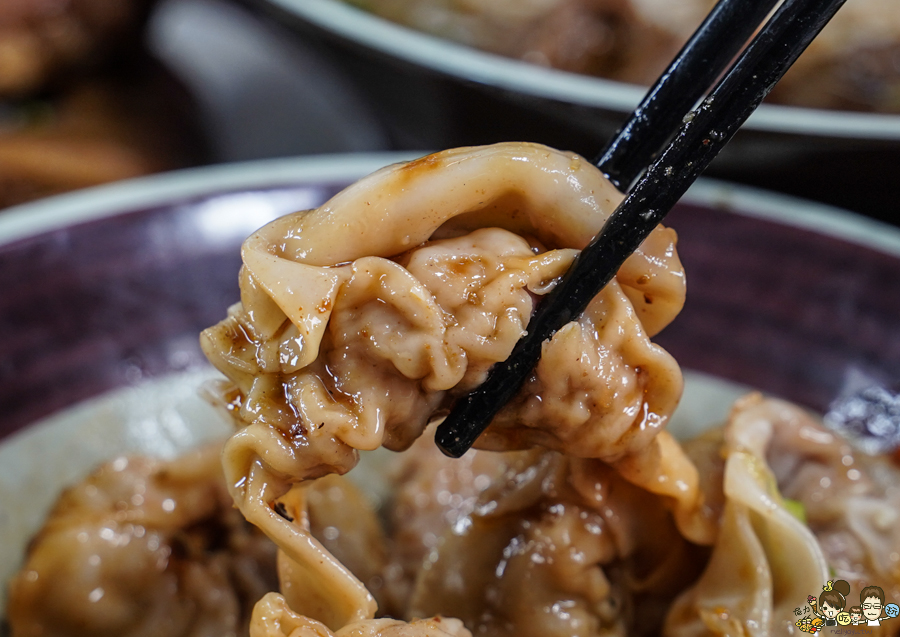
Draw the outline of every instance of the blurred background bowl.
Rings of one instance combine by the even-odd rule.
[[[536,141],[593,157],[644,94],[644,87],[550,69],[479,51],[400,26],[337,0],[243,0],[293,31],[301,41],[325,53],[357,86],[383,122],[395,148],[439,148],[513,140]],[[894,176],[900,163],[900,115],[832,111],[763,104],[708,171],[709,176],[763,187],[835,205],[895,223],[900,183]]]

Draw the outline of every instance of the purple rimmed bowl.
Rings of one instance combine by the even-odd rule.
[[[198,347],[198,332],[222,318],[228,306],[238,300],[239,243],[267,220],[293,210],[317,206],[346,185],[386,164],[406,159],[410,155],[382,154],[275,160],[191,170],[125,182],[12,208],[0,216],[0,439],[20,430],[41,417],[107,391],[207,365]],[[900,230],[846,212],[708,180],[697,184],[665,221],[679,233],[679,250],[688,275],[688,298],[681,316],[657,338],[686,368],[757,388],[823,411],[853,383],[892,385],[900,376]]]

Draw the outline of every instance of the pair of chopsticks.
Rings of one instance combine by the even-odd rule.
[[[718,79],[779,0],[721,0],[655,84],[595,163],[619,189],[625,191],[643,171],[643,174],[589,245],[583,250],[555,288],[540,303],[527,326],[528,334],[519,341],[506,361],[493,365],[484,383],[459,399],[437,430],[434,441],[447,456],[459,457],[467,451],[504,405],[521,389],[540,357],[543,342],[582,313],[594,296],[614,277],[620,267],[679,200],[846,0],[785,0],[709,94],[708,89]]]

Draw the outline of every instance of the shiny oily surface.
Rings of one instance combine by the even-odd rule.
[[[231,424],[199,396],[199,388],[218,376],[212,369],[203,369],[190,372],[175,373],[156,379],[146,379],[134,386],[112,391],[35,422],[28,429],[6,439],[0,445],[0,497],[6,505],[0,518],[0,539],[4,548],[0,553],[0,577],[5,583],[22,565],[22,558],[29,540],[40,528],[62,490],[84,478],[100,464],[110,462],[111,467],[128,468],[124,455],[142,454],[161,462],[172,459],[192,449],[202,448],[222,440],[231,431]],[[745,392],[746,388],[699,374],[687,373],[685,398],[670,428],[691,437],[725,416],[734,399]],[[364,455],[360,466],[349,475],[370,503],[379,507],[389,496],[388,469],[393,453],[385,451]],[[434,504],[440,510],[449,505],[457,518],[471,509],[472,500],[463,501],[451,500],[449,490],[442,496],[440,485],[456,489],[450,484],[441,481],[434,493]],[[475,488],[482,491],[487,483],[472,476]],[[419,507],[424,503],[413,492],[411,501]],[[47,460],[40,466],[32,461],[38,454]],[[4,609],[9,590],[3,588]],[[416,537],[427,538],[427,530],[423,530]],[[320,537],[327,538],[327,528],[323,528]],[[412,552],[417,545],[406,542]]]
[[[493,299],[524,286],[539,296],[547,286],[517,276],[490,292],[495,274],[488,257],[506,258],[505,238],[533,242],[535,258],[547,258],[555,249],[584,247],[615,208],[611,185],[579,156],[524,142],[447,150],[373,173],[314,210],[291,214],[262,228],[242,245],[241,302],[229,308],[228,317],[203,332],[200,343],[209,360],[230,380],[217,393],[239,427],[222,452],[227,484],[241,513],[279,546],[280,593],[299,621],[317,621],[337,632],[370,625],[386,609],[377,594],[315,536],[305,520],[306,484],[324,476],[349,472],[358,462],[359,454],[382,446],[401,452],[422,436],[427,423],[466,381],[465,372],[442,378],[444,369],[508,357]],[[589,634],[596,623],[629,631],[647,594],[662,596],[652,607],[665,609],[675,591],[662,583],[672,578],[653,574],[656,566],[673,567],[665,552],[646,545],[634,529],[669,529],[673,559],[710,546],[713,555],[700,578],[720,579],[715,555],[761,554],[747,560],[772,570],[757,582],[748,570],[727,609],[725,625],[756,625],[777,633],[793,623],[780,594],[814,587],[829,571],[820,544],[783,501],[767,466],[768,441],[734,443],[747,410],[753,427],[804,417],[801,410],[753,395],[736,405],[723,432],[724,484],[726,507],[719,513],[707,504],[719,481],[706,486],[696,460],[663,429],[681,392],[682,376],[666,352],[648,340],[673,319],[683,305],[683,274],[672,231],[659,225],[583,312],[546,341],[535,375],[478,440],[477,449],[509,454],[510,477],[495,482],[468,523],[497,529],[499,511],[524,527],[526,545],[550,535],[550,552],[529,559],[555,565],[547,572],[533,572],[534,588],[511,574],[511,602],[491,602],[511,613],[496,626],[480,610],[469,616],[463,604],[449,603],[453,592],[491,600],[491,589],[480,586],[484,560],[453,560],[474,551],[454,547],[478,540],[475,529],[442,534],[450,579],[439,576],[429,556],[414,579],[416,589],[437,576],[422,602],[415,592],[399,616],[462,615],[469,630],[517,634],[543,623],[551,600],[584,600],[591,606],[577,623]],[[571,540],[571,569],[558,549],[581,533],[542,514],[589,516],[599,505],[604,514],[623,521],[625,528],[610,533],[630,540],[607,552],[586,538]],[[714,584],[687,611],[665,614],[666,633],[681,634],[696,620],[708,625]],[[442,292],[475,285],[467,303],[488,314],[489,330],[481,334],[468,309]],[[458,263],[480,263],[479,268],[447,268],[448,261],[426,257],[427,269],[418,272],[418,253],[452,246]],[[618,493],[629,512],[605,511],[603,503]],[[393,233],[365,235],[370,216]],[[453,342],[456,329],[482,338],[468,344]],[[797,557],[797,572],[784,571],[786,554]],[[512,299],[500,305],[518,313],[523,309]],[[341,314],[348,311],[357,322],[343,326]],[[602,552],[579,559],[579,547]],[[436,288],[428,287],[429,272],[439,273]],[[634,585],[646,577],[662,587]],[[866,568],[856,574],[865,581],[875,574]],[[568,630],[548,627],[541,635]]]
[[[604,519],[582,513],[575,502],[552,504],[568,486],[552,483],[553,465],[544,463],[530,479],[541,477],[543,498],[550,498],[544,517],[535,518],[527,489],[516,496],[516,490],[495,492],[494,502],[506,502],[498,512],[499,526],[470,525],[469,517],[503,466],[479,455],[459,461],[447,461],[424,438],[409,453],[391,459],[391,454],[368,454],[350,477],[375,507],[384,502],[388,486],[383,477],[393,474],[402,486],[395,496],[392,515],[405,522],[399,544],[404,547],[384,573],[401,572],[421,559],[422,552],[435,554],[431,576],[413,588],[396,587],[395,595],[412,595],[415,604],[431,611],[447,607],[434,592],[452,584],[455,560],[448,563],[441,557],[454,549],[437,542],[441,528],[448,522],[460,532],[459,541],[476,543],[465,550],[482,553],[480,561],[497,559],[509,578],[498,578],[484,611],[477,610],[484,601],[457,599],[451,594],[455,610],[501,620],[503,609],[524,602],[508,582],[517,581],[517,572],[531,580],[545,572],[544,586],[567,572],[565,553],[556,553],[565,544],[557,534],[568,527],[567,533],[576,543],[578,527],[596,539],[590,543],[612,553],[635,550],[615,539],[621,532],[607,520],[612,509],[635,521],[633,508],[642,499],[611,491],[603,491]],[[733,421],[729,453],[739,457],[763,446],[782,495],[803,503],[809,527],[818,536],[829,563],[837,563],[840,577],[865,576],[854,556],[860,551],[885,552],[884,547],[856,543],[858,525],[873,522],[873,533],[861,536],[875,542],[891,540],[877,529],[886,529],[898,492],[889,475],[826,432],[794,407],[772,401],[763,403],[745,400],[741,418]],[[18,470],[15,458],[27,458],[29,449],[51,440],[70,448],[84,440],[73,424],[91,422],[95,428],[95,439],[111,440],[122,431],[124,421],[143,434],[142,439],[108,445],[105,454],[142,451],[156,455],[167,448],[174,454],[194,445],[173,425],[172,398],[183,414],[186,430],[194,431],[195,441],[205,436],[219,437],[228,427],[192,390],[212,374],[202,373],[145,383],[141,388],[118,392],[60,414],[5,443],[0,450],[7,470],[0,475],[0,483],[20,479],[35,468],[26,463],[24,471]],[[709,481],[723,472],[720,436],[703,431],[725,418],[733,400],[748,389],[708,377],[688,373],[684,400],[670,428],[679,436],[700,438],[686,447]],[[318,536],[324,541],[350,538],[354,523],[346,515],[346,495],[334,492],[335,486],[326,486],[321,496],[345,514],[319,520]],[[64,483],[45,478],[27,482],[48,492],[44,497],[32,488],[10,492],[9,502],[50,502]],[[23,528],[19,538],[3,527],[4,562],[17,569],[23,545],[34,529]],[[94,465],[81,454],[61,451],[52,466],[74,468],[76,479]],[[691,596],[682,601],[682,611],[712,590],[721,590],[713,571],[700,580]],[[803,561],[795,551],[789,564],[778,566],[785,585],[803,580]],[[579,632],[579,603],[561,606],[555,620]],[[158,514],[174,519],[197,507],[181,508],[190,501],[171,493],[174,504],[166,515],[166,499],[158,500]],[[760,506],[768,508],[767,486],[754,495],[752,490],[741,496],[749,503],[761,496]],[[108,465],[113,472],[141,472],[122,458]],[[195,478],[204,465],[187,458],[180,463]],[[847,506],[832,507],[830,501],[865,492],[864,500],[847,499]],[[502,556],[491,556],[497,541],[512,541]],[[754,480],[745,477],[731,485],[725,480],[726,492],[734,494],[735,485],[752,485]],[[691,577],[685,569],[669,575],[682,586]],[[731,582],[742,566],[730,562],[724,572]],[[266,607],[270,613],[284,612],[273,599]],[[517,479],[519,491],[528,485],[527,472]],[[520,519],[509,507],[533,512]],[[363,550],[365,561],[372,562],[377,552]],[[589,482],[579,487],[587,494],[595,493]],[[721,508],[724,500],[714,498],[709,505]],[[344,553],[341,560],[353,565],[354,557]],[[490,600],[505,599],[504,605],[496,608]],[[104,599],[98,595],[87,607],[97,605]],[[887,582],[890,574],[880,573],[879,580]],[[203,489],[202,483],[194,482],[193,489]],[[168,479],[177,483],[178,471]],[[791,515],[783,520],[791,527]],[[502,622],[494,627],[502,634]],[[605,559],[599,553],[590,559]],[[813,568],[813,578],[822,576]],[[148,517],[143,523],[154,524]]]
[[[825,213],[817,214],[810,217],[815,220],[814,226],[824,231],[813,235],[809,230],[793,230],[789,228],[782,230],[785,244],[778,244],[782,247],[802,244],[801,239],[809,238],[805,235],[811,235],[826,248],[830,248],[832,252],[836,252],[849,243],[851,247],[855,244],[843,240],[853,236],[852,232],[857,231],[860,226],[851,224],[843,225],[830,223],[836,218]],[[880,249],[869,248],[859,251],[863,256],[860,262],[864,267],[863,272],[873,275],[880,270],[872,265],[882,264],[885,272],[890,273],[890,265],[892,257],[890,255],[890,232],[880,234],[882,243]],[[704,210],[708,210],[711,219],[724,219],[731,220],[731,215],[721,213],[722,202],[728,202],[732,205],[738,207],[741,202],[740,197],[727,190],[719,190],[713,199],[715,203],[709,204],[694,204],[692,208],[682,209],[690,210],[690,214],[684,218],[690,218],[697,214],[702,215]],[[862,352],[867,352],[864,339],[863,346],[857,349],[851,345],[852,339],[848,338],[847,351],[856,352],[856,358],[849,356],[849,360],[860,363],[856,366],[862,370],[860,374],[870,379],[876,376],[873,366],[866,367],[860,362],[871,361],[870,357],[858,355]],[[717,268],[712,273],[723,275],[722,281],[733,296],[740,291],[734,289],[733,281],[737,280],[737,272],[731,277],[725,276],[729,272],[723,269],[728,260],[721,255],[712,263]],[[761,313],[770,312],[773,308],[768,304],[768,299],[761,306],[758,302],[761,297],[758,293],[751,303],[744,309],[744,313],[749,316],[753,316],[758,319]],[[873,349],[879,354],[883,354],[889,362],[891,354],[891,341],[888,337],[878,342],[883,346]],[[697,341],[698,345],[706,355],[710,353],[708,332],[701,334],[702,338]],[[782,320],[787,322],[793,319],[797,318],[794,312],[789,311],[790,308],[778,307]],[[680,247],[684,252],[686,242],[690,246],[690,241],[685,241],[685,235],[689,235],[690,223],[684,223],[682,227],[686,230],[681,233],[681,243]],[[873,276],[873,280],[879,284],[882,291],[890,289],[889,279]],[[705,277],[701,276],[698,280],[699,285],[691,289],[702,293],[704,285],[708,283],[710,277],[708,272]],[[768,369],[760,369],[762,381],[768,383],[767,374],[776,374],[778,370]],[[808,294],[801,298],[811,306],[815,308],[816,295]],[[808,290],[810,281],[817,281],[813,278],[801,278],[797,281]],[[786,393],[796,390],[796,385],[786,384],[780,388]],[[755,218],[750,217],[747,224],[742,227],[746,230],[753,230]],[[734,242],[724,244],[731,247],[733,253],[740,254],[735,248],[740,247],[740,242]],[[731,359],[732,367],[731,374],[739,375],[747,370],[735,369]],[[815,265],[826,265],[830,262],[826,259],[821,258],[815,261]],[[739,237],[743,239],[754,236],[752,232],[745,232]],[[783,277],[772,277],[771,282],[777,282],[784,281]],[[829,236],[826,232],[842,235],[843,239]],[[848,383],[838,384],[841,389],[846,388]],[[824,249],[818,254],[823,256],[829,252]],[[708,310],[712,311],[717,307],[713,303]],[[870,313],[866,316],[877,317],[878,313]],[[789,279],[783,284],[787,287],[792,280]],[[742,314],[732,314],[731,318],[742,316]],[[845,381],[850,377],[845,375],[840,378]],[[134,373],[132,373],[131,382],[136,380]],[[823,391],[822,395],[828,396],[829,392]],[[813,322],[808,326],[813,327],[817,324]],[[780,256],[778,252],[773,252],[774,256]],[[834,285],[835,281],[829,281],[829,285]],[[664,337],[670,331],[669,330],[663,332]],[[872,326],[871,319],[866,325]],[[673,330],[678,321],[671,326]],[[709,233],[709,227],[704,230]],[[844,263],[839,258],[837,262]],[[847,296],[842,297],[846,302]],[[889,364],[885,369],[890,370]],[[172,360],[177,362],[177,357]],[[746,265],[746,259],[742,262]],[[840,290],[840,284],[836,288]],[[821,376],[815,377],[821,380]],[[165,324],[160,327],[166,328]],[[136,217],[141,217],[140,213]],[[697,360],[696,356],[692,359]]]
[[[201,345],[210,362],[228,378],[219,398],[239,426],[222,451],[227,483],[239,510],[282,550],[281,589],[291,609],[337,630],[375,618],[379,607],[372,591],[315,539],[302,521],[302,501],[289,516],[279,515],[278,502],[299,490],[293,487],[326,475],[347,473],[358,463],[359,453],[383,446],[401,452],[420,436],[428,422],[460,388],[480,383],[488,366],[504,359],[529,323],[531,294],[542,295],[604,223],[621,197],[598,169],[576,155],[525,142],[447,150],[372,173],[313,210],[290,214],[260,229],[242,244],[241,302],[229,308],[227,317],[201,333]],[[684,276],[674,245],[676,234],[660,225],[620,268],[617,275],[593,300],[589,309],[549,340],[534,380],[484,436],[479,447],[499,451],[544,447],[567,455],[633,464],[628,479],[654,493],[673,496],[679,524],[693,527],[687,535],[704,535],[697,517],[696,475],[688,468],[683,490],[656,476],[662,468],[683,464],[683,454],[663,429],[681,394],[681,371],[668,354],[648,339],[675,317],[683,302]]]

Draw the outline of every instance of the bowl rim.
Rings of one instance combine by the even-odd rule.
[[[294,16],[344,39],[357,42],[373,50],[440,73],[476,83],[540,98],[630,113],[646,92],[646,87],[546,68],[488,53],[445,40],[396,24],[338,0],[256,0]],[[753,131],[797,134],[816,137],[882,140],[900,140],[900,115],[851,112],[767,104],[762,104],[743,126]]]
[[[131,179],[60,195],[0,210],[0,248],[18,241],[78,224],[198,198],[248,191],[332,184],[349,184],[385,166],[422,157],[428,151],[410,152],[397,152],[332,154],[259,160],[186,169]],[[842,209],[760,189],[705,178],[701,178],[688,190],[681,202],[804,229],[869,248],[900,259],[900,228]]]

